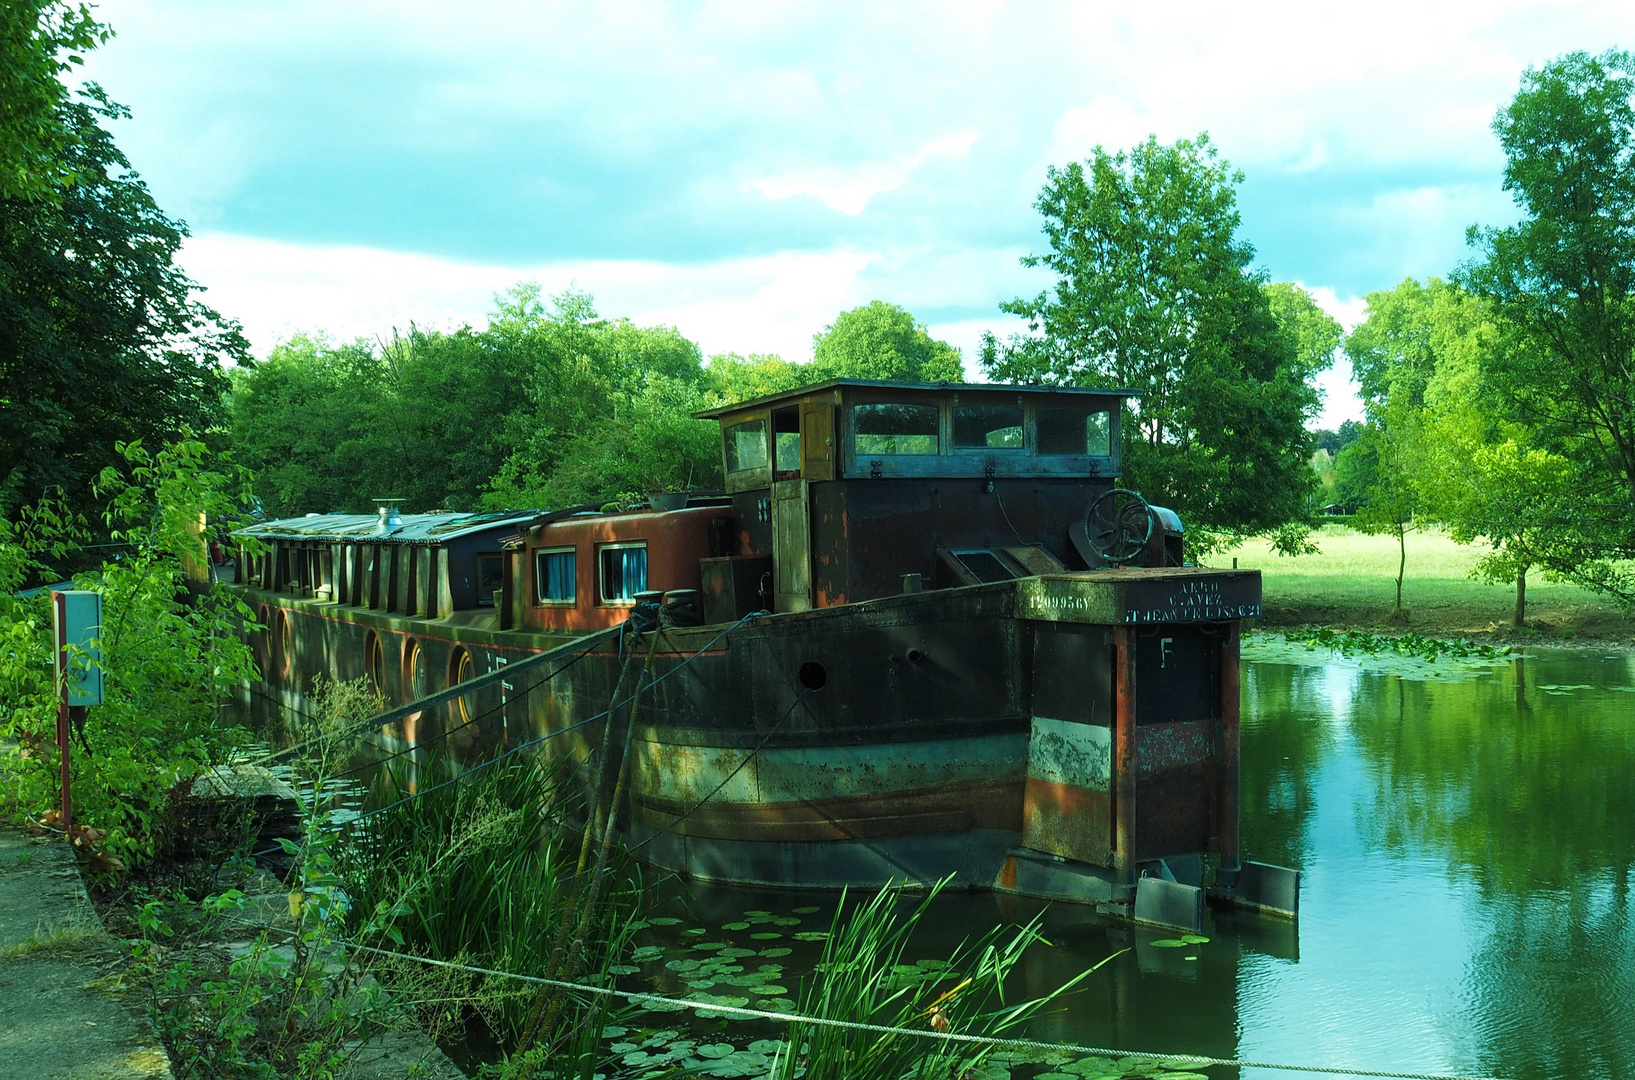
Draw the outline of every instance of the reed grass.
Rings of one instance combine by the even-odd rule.
[[[997,926],[960,946],[947,960],[905,961],[912,938],[945,883],[938,884],[903,911],[906,896],[900,888],[886,888],[847,911],[844,896],[834,919],[819,965],[802,985],[797,1012],[806,1016],[891,1027],[996,1037],[1013,1034],[1032,1017],[1100,967],[1100,963],[1043,997],[1016,1002],[1006,1000],[1005,981],[1027,949],[1043,943],[1037,919],[1023,926]],[[975,1044],[936,1040],[916,1035],[876,1033],[798,1022],[789,1025],[786,1042],[769,1075],[779,1080],[891,1080],[981,1076],[993,1050]]]
[[[598,901],[587,907],[584,890],[574,890],[580,835],[573,823],[578,805],[566,769],[546,759],[519,757],[434,791],[458,771],[441,757],[427,764],[387,767],[375,782],[370,801],[384,807],[418,790],[425,793],[371,818],[343,855],[341,876],[357,913],[390,911],[392,934],[402,949],[424,956],[523,974],[543,974],[560,961],[557,929],[566,920],[585,925],[583,983],[611,985],[611,968],[627,950],[640,889],[622,864],[609,867]],[[454,988],[445,1007],[478,1015],[503,1046],[515,1042],[527,1020],[531,993],[517,981],[472,975],[464,988]],[[577,1075],[591,1064],[611,1009],[606,998],[590,996],[569,1002],[563,1022],[575,1036],[554,1048],[550,1066],[542,1075]]]

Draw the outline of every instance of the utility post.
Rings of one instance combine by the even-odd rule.
[[[100,594],[87,590],[51,590],[55,642],[55,678],[59,699],[57,730],[61,776],[61,823],[71,844],[74,839],[69,764],[72,724],[77,721],[83,727],[86,708],[103,703],[103,670],[101,664],[102,603]]]

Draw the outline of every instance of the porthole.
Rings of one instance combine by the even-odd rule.
[[[459,645],[451,655],[449,667],[449,686],[454,686],[467,681],[476,675],[474,659],[465,647]],[[463,724],[471,723],[474,712],[469,694],[455,698],[455,707],[456,719]]]
[[[816,692],[822,690],[827,682],[827,672],[823,665],[814,661],[809,661],[802,664],[798,672],[798,679],[801,685],[809,692]]]
[[[294,669],[295,643],[292,622],[286,610],[279,608],[274,616],[275,634],[278,649],[277,664],[278,669],[283,676],[289,677]]]
[[[411,638],[405,638],[401,681],[407,701],[412,701],[425,695],[427,678],[424,654],[418,642]],[[424,712],[417,711],[404,718],[404,739],[412,745],[417,742],[418,725]]]
[[[372,687],[377,693],[384,694],[386,690],[385,683],[385,667],[384,648],[376,631],[371,629],[366,632],[365,645],[366,673]]]

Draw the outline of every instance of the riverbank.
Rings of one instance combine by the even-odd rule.
[[[1344,526],[1326,526],[1314,536],[1321,552],[1292,559],[1275,554],[1264,541],[1252,541],[1209,558],[1210,565],[1249,568],[1262,570],[1264,626],[1270,628],[1315,626],[1390,632],[1409,630],[1433,636],[1464,636],[1496,642],[1567,645],[1597,642],[1635,645],[1635,618],[1616,602],[1569,584],[1551,583],[1534,574],[1528,581],[1526,626],[1519,629],[1511,625],[1514,608],[1514,585],[1489,585],[1468,576],[1483,552],[1482,547],[1458,545],[1439,529],[1410,532],[1402,599],[1407,622],[1393,620],[1398,551],[1394,536],[1370,536]]]
[[[108,935],[89,901],[72,850],[59,838],[36,838],[14,828],[0,826],[0,1076],[46,1080],[53,1078],[97,1077],[106,1080],[170,1080],[169,1060],[138,1004],[123,1000],[119,976],[128,959],[124,943]]]

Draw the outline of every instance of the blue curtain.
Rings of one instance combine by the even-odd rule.
[[[647,552],[645,548],[632,548],[619,550],[622,587],[619,594],[620,598],[630,598],[647,589]]]
[[[576,559],[574,551],[541,553],[542,565],[539,577],[543,585],[541,599],[555,601],[573,601],[576,597]]]

